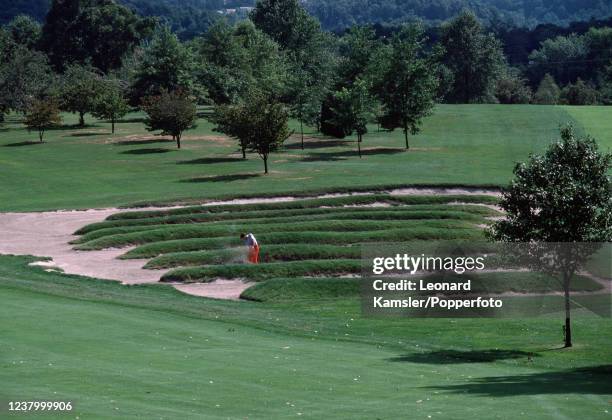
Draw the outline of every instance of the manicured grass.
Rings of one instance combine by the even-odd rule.
[[[46,132],[44,145],[35,143],[35,134],[27,132],[16,115],[11,115],[0,129],[0,184],[0,211],[9,211],[103,207],[131,204],[135,202],[153,202],[241,195],[269,195],[325,189],[329,191],[358,186],[373,188],[383,185],[407,185],[411,184],[502,185],[508,183],[514,163],[526,159],[530,152],[540,152],[553,139],[558,138],[558,125],[570,121],[578,122],[580,131],[592,132],[606,148],[612,144],[612,125],[606,107],[583,107],[577,110],[573,107],[485,105],[439,105],[432,116],[424,121],[422,133],[411,138],[412,149],[408,153],[403,150],[402,132],[378,132],[373,125],[364,139],[364,159],[357,158],[353,137],[342,141],[322,138],[310,132],[306,150],[299,149],[297,135],[287,141],[285,149],[271,156],[271,175],[262,176],[262,161],[252,154],[247,160],[240,159],[236,142],[220,137],[206,120],[199,119],[197,129],[186,132],[181,151],[174,144],[146,131],[141,121],[142,114],[131,114],[118,124],[115,136],[110,134],[110,124],[87,117],[88,126],[82,129],[73,127],[77,117],[65,114],[64,127]]]
[[[135,418],[281,418],[292,417],[321,418],[437,418],[489,418],[493,414],[502,418],[606,418],[611,387],[609,362],[612,334],[611,322],[577,310],[574,315],[575,348],[559,350],[561,317],[529,319],[370,319],[361,317],[358,302],[340,292],[334,301],[270,303],[214,301],[183,295],[166,286],[154,285],[128,287],[115,283],[45,272],[42,268],[27,267],[28,258],[0,257],[0,317],[2,321],[0,381],[3,399],[73,400],[76,411],[56,418]]]

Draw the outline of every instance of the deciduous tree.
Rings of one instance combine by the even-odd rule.
[[[36,99],[30,105],[24,119],[24,124],[28,129],[29,131],[34,130],[38,131],[40,142],[43,142],[43,137],[46,129],[51,128],[60,124],[62,120],[59,111],[58,107],[54,100],[50,99]]]
[[[533,156],[525,163],[518,164],[514,170],[514,178],[509,186],[503,191],[500,206],[506,213],[506,218],[495,223],[489,233],[493,239],[507,242],[546,243],[574,243],[607,242],[612,239],[612,185],[608,175],[612,162],[612,154],[600,151],[596,142],[591,138],[576,138],[571,126],[561,129],[561,141],[552,144],[542,156]],[[555,271],[562,277],[565,297],[565,347],[572,346],[570,315],[570,282],[586,256],[568,258],[561,247],[557,255],[547,255],[546,259],[553,257],[558,260]]]
[[[98,118],[110,120],[113,134],[115,133],[115,122],[126,115],[129,110],[128,104],[124,96],[123,90],[117,80],[106,80],[102,82],[103,88],[94,105],[93,115]]]
[[[161,130],[161,135],[171,135],[177,144],[177,148],[181,148],[181,138],[184,131],[195,127],[197,118],[196,106],[192,99],[189,98],[185,92],[179,91],[173,91],[171,92],[163,91],[160,95],[149,97],[144,100],[142,106],[147,115],[145,122],[146,127],[150,131]]]
[[[388,65],[382,77],[380,92],[380,99],[384,107],[384,113],[381,119],[383,127],[390,129],[400,128],[404,131],[406,149],[409,149],[408,134],[418,134],[423,118],[431,114],[435,104],[438,81],[436,74],[437,58],[433,55],[426,55],[424,49],[425,40],[421,27],[414,25],[404,27],[391,41],[392,50]]]

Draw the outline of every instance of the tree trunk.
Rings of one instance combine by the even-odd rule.
[[[79,112],[79,126],[83,127],[85,125],[84,116],[84,112]]]
[[[242,156],[243,159],[246,159],[246,146],[243,144],[241,144]]]
[[[301,140],[301,149],[304,150],[304,134],[303,127],[303,123],[300,119]]]
[[[362,140],[362,135],[360,134],[358,134],[358,152],[360,159],[362,158],[361,149],[360,145]]]
[[[180,144],[181,136],[179,133],[176,137],[177,147],[179,150],[181,147],[181,142]]]
[[[409,150],[408,132],[408,131],[407,127],[404,128],[405,142],[406,150]]]
[[[269,156],[265,155],[263,157],[265,172],[265,174],[268,174],[268,157]]]
[[[112,130],[112,134],[116,133],[115,132],[115,119],[113,119],[111,120]]]
[[[44,129],[40,129],[39,132],[39,138],[40,142],[43,142]]]
[[[570,284],[571,274],[567,273],[564,273],[564,285],[565,307],[565,314],[566,314],[564,330],[564,347],[567,348],[572,347],[571,323],[570,318]]]

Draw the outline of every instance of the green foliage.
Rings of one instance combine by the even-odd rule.
[[[102,90],[96,99],[93,110],[93,114],[96,118],[109,120],[111,123],[111,131],[114,135],[116,121],[125,116],[129,110],[129,107],[122,88],[117,80],[107,79],[102,82]]]
[[[373,119],[376,106],[376,102],[374,98],[370,93],[370,88],[367,82],[357,78],[350,88],[343,87],[340,91],[336,92],[334,96],[336,107],[331,109],[335,115],[333,121],[337,127],[342,127],[343,131],[350,134],[354,131],[357,133],[357,140],[359,157],[361,158],[361,144],[364,134],[367,133],[367,124]]]
[[[34,130],[38,131],[40,142],[43,142],[43,138],[45,130],[59,125],[62,121],[57,104],[51,99],[40,100],[36,99],[31,104],[25,116],[23,123],[30,130]]]
[[[41,48],[46,52],[53,67],[61,72],[67,65],[74,63],[81,64],[89,63],[104,72],[120,67],[123,56],[130,51],[145,37],[151,32],[153,25],[153,20],[140,18],[134,12],[112,0],[53,0],[42,30]]]
[[[18,15],[6,26],[6,30],[10,33],[15,43],[29,49],[32,49],[36,47],[41,37],[41,26],[37,21],[26,15]]]
[[[557,84],[552,76],[547,72],[544,77],[541,81],[536,92],[535,93],[533,99],[534,103],[545,105],[555,105],[559,103],[561,95],[561,90]]]
[[[495,96],[500,103],[505,104],[525,104],[531,102],[532,91],[526,83],[527,81],[520,76],[520,74],[512,69],[510,69],[496,81]]]
[[[518,164],[514,171],[515,178],[503,194],[500,207],[507,213],[508,217],[495,223],[492,232],[493,237],[498,240],[530,242],[534,241],[557,242],[604,242],[612,239],[612,184],[608,177],[608,172],[612,164],[612,154],[600,151],[595,141],[590,138],[575,138],[571,125],[561,130],[561,141],[552,144],[543,156],[532,156],[527,163]]]
[[[61,79],[61,86],[60,90],[61,100],[61,106],[63,110],[79,114],[79,126],[85,126],[84,114],[93,112],[98,102],[106,87],[101,76],[93,67],[74,64],[67,67]]]
[[[565,86],[561,92],[561,102],[565,104],[574,105],[593,105],[598,103],[599,95],[597,91],[582,80],[579,77],[576,83]]]
[[[11,109],[20,112],[26,112],[33,99],[41,99],[53,93],[55,82],[55,77],[51,69],[48,64],[46,56],[38,51],[29,50],[23,47],[17,47],[9,53],[9,59],[4,63],[0,63],[0,101],[6,109]]]
[[[436,76],[436,56],[426,56],[424,50],[424,39],[422,29],[416,25],[411,25],[405,27],[392,38],[391,45],[392,50],[388,65],[384,70],[381,82],[380,97],[383,107],[382,126],[389,129],[402,128],[405,138],[406,149],[409,149],[408,134],[418,134],[423,118],[431,114],[435,103],[438,80]]]
[[[243,153],[243,157],[246,157],[246,149],[256,152],[264,162],[265,173],[268,174],[268,158],[271,153],[278,150],[280,146],[291,134],[288,124],[289,113],[285,106],[269,95],[252,89],[249,98],[237,104],[226,106],[217,106],[211,119],[216,125],[216,130],[239,140]]]
[[[198,61],[198,66],[196,70],[196,78],[206,89],[210,98],[217,105],[233,103],[245,98],[248,93],[249,88],[255,87],[260,90],[273,94],[281,95],[287,70],[284,57],[280,53],[278,45],[249,21],[243,21],[232,27],[222,19],[212,26],[204,37],[194,40],[191,44]]]
[[[137,104],[145,97],[160,95],[163,90],[170,91],[181,90],[191,94],[194,89],[192,76],[193,64],[193,57],[191,53],[178,39],[171,31],[169,27],[164,25],[158,28],[154,34],[152,39],[145,49],[135,71],[134,81],[131,87],[131,94],[133,105]]]
[[[442,26],[442,32],[440,42],[445,51],[442,60],[453,76],[453,83],[446,98],[449,102],[460,103],[472,103],[486,101],[491,95],[498,77],[503,67],[504,59],[500,42],[491,34],[487,34],[472,12],[463,12],[458,16]]]
[[[163,90],[160,95],[148,97],[144,99],[142,106],[147,114],[147,118],[144,123],[149,131],[161,130],[161,135],[171,135],[177,143],[177,149],[181,147],[181,138],[184,131],[195,127],[197,118],[196,105],[183,91],[176,91],[168,92]]]

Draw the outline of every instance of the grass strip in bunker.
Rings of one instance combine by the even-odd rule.
[[[409,205],[405,206],[396,205],[392,207],[353,207],[321,208],[286,210],[269,210],[234,213],[233,212],[169,216],[138,219],[112,220],[90,224],[79,229],[75,234],[91,239],[118,233],[126,233],[160,227],[166,225],[200,223],[222,222],[230,220],[236,222],[240,221],[258,223],[283,219],[295,220],[296,216],[304,220],[325,219],[386,219],[395,217],[399,219],[422,218],[420,214],[426,214],[432,216],[428,218],[445,218],[470,219],[480,217],[498,216],[500,213],[493,209],[477,205]],[[80,238],[82,243],[84,238]]]
[[[457,228],[453,229],[445,228],[416,227],[412,228],[392,229],[361,232],[331,232],[313,231],[266,233],[258,235],[260,242],[265,245],[298,244],[322,244],[347,245],[370,242],[397,242],[419,240],[433,240],[470,239],[481,241],[485,238],[481,229],[471,228]],[[150,258],[165,254],[179,252],[222,249],[241,246],[241,240],[235,235],[222,237],[210,238],[198,238],[164,241],[142,245],[127,252],[120,258]]]
[[[204,224],[172,225],[150,230],[141,231],[107,236],[78,245],[74,248],[81,250],[96,250],[108,248],[114,248],[165,241],[183,239],[224,237],[234,235],[238,236],[242,231],[256,231],[253,224],[232,224]],[[369,220],[322,220],[316,221],[289,223],[267,223],[259,229],[265,233],[283,232],[321,231],[336,232],[342,232],[388,230],[411,227],[415,229],[424,228],[451,229],[468,229],[476,224],[460,220],[424,220],[386,221],[382,222]]]
[[[299,261],[313,259],[317,260],[330,259],[359,259],[361,255],[361,246],[347,246],[312,244],[283,244],[281,245],[266,245],[261,248],[260,261],[268,262]],[[214,265],[245,262],[246,256],[246,251],[244,247],[239,247],[208,251],[184,252],[165,254],[151,260],[143,267],[149,269],[160,269],[189,266]]]
[[[260,281],[278,277],[287,277],[322,276],[352,274],[358,274],[361,270],[361,260],[349,260],[337,259],[335,260],[316,260],[296,261],[277,263],[245,264],[233,264],[209,266],[181,268],[168,272],[161,278],[161,282],[210,282],[220,278],[229,279],[246,279],[254,281]]]
[[[322,198],[266,203],[255,203],[238,205],[233,204],[194,206],[165,210],[124,212],[109,216],[108,220],[137,219],[175,215],[182,215],[208,213],[237,212],[243,212],[261,210],[279,210],[302,209],[322,207],[338,207],[354,205],[366,205],[376,203],[384,203],[401,205],[422,204],[445,204],[458,202],[463,203],[495,204],[499,201],[496,197],[483,195],[434,195],[394,196],[386,194],[374,194],[370,195],[355,195],[340,197]]]

